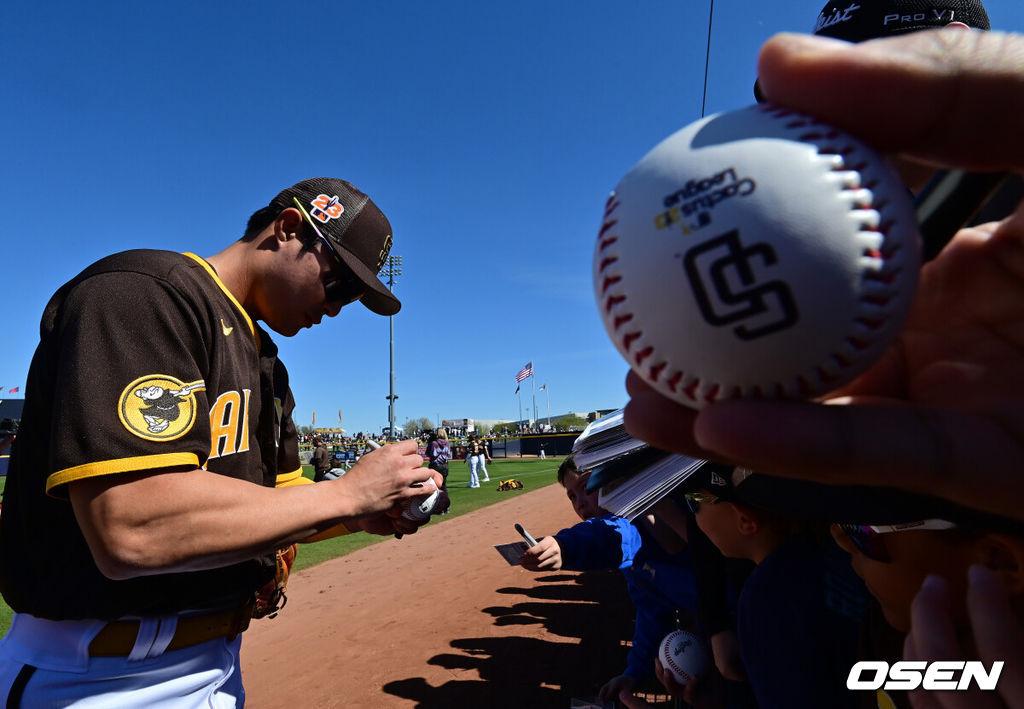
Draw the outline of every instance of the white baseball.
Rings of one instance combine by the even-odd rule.
[[[635,372],[660,393],[694,409],[727,398],[809,398],[845,384],[872,364],[899,332],[914,297],[920,260],[919,237],[911,198],[898,175],[879,154],[859,140],[803,114],[766,104],[711,116],[687,126],[660,143],[624,176],[608,200],[594,258],[594,292],[607,333]]]
[[[440,496],[440,492],[434,480],[430,478],[423,483],[423,489],[432,491],[423,495],[407,499],[403,504],[402,516],[413,521],[420,521],[430,517]]]
[[[704,648],[696,636],[689,632],[680,630],[676,630],[665,636],[661,643],[658,653],[658,658],[663,667],[671,672],[678,682],[684,685],[691,679],[704,675],[710,667],[709,658]]]

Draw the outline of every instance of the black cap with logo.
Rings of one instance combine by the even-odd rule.
[[[337,255],[366,287],[366,291],[360,300],[370,310],[381,315],[394,315],[401,307],[401,303],[377,277],[389,254],[393,242],[390,222],[370,198],[347,181],[335,178],[310,178],[283,190],[269,204],[281,210],[295,207],[297,200],[305,216],[317,231],[329,241]]]
[[[989,18],[983,4],[977,0],[859,0],[830,0],[819,14],[813,32],[817,35],[832,37],[852,42],[858,42],[944,26],[954,22],[959,22],[977,29],[990,30]]]
[[[923,30],[943,27],[954,22],[962,23],[972,28],[983,30],[990,30],[990,21],[984,6],[980,0],[830,0],[820,12],[813,28],[813,34],[854,42],[860,42]],[[764,100],[759,84],[755,82],[754,93],[758,103]]]

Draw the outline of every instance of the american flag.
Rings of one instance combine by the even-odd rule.
[[[515,379],[517,383],[523,381],[527,378],[533,376],[533,364],[531,360],[517,373]]]
[[[547,384],[545,382],[545,384],[539,387],[538,386],[538,391],[543,390],[544,390],[547,388]]]

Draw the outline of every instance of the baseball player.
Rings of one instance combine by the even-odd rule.
[[[363,457],[344,478],[315,485],[297,485],[302,479],[287,372],[265,327],[288,337],[358,300],[377,314],[392,315],[401,305],[376,276],[393,243],[389,221],[367,196],[342,179],[313,178],[286,189],[251,217],[244,236],[213,257],[145,250],[128,251],[99,260],[58,290],[44,310],[39,344],[30,367],[22,426],[13,450],[0,523],[0,591],[15,613],[9,633],[0,641],[0,692],[10,706],[67,706],[80,701],[119,707],[241,706],[245,702],[239,663],[240,634],[247,628],[258,590],[274,579],[277,550],[297,542],[361,530],[379,534],[411,534],[420,523],[401,518],[401,505],[428,476],[412,440],[390,445]]]
[[[475,488],[480,487],[480,480],[479,475],[483,474],[483,482],[489,482],[489,476],[486,467],[486,462],[491,460],[487,450],[486,443],[475,433],[469,435],[467,443],[467,455],[466,460],[470,468],[470,482],[468,487]]]
[[[323,480],[328,472],[331,468],[331,457],[329,452],[323,439],[317,438],[315,441],[315,447],[310,461],[314,467],[314,482],[319,482]]]

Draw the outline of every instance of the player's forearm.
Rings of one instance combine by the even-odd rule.
[[[84,480],[72,484],[69,491],[80,524],[99,567],[106,576],[118,579],[146,575],[213,568],[236,563],[310,536],[357,516],[361,511],[342,487],[326,483],[282,488],[270,488],[198,470],[186,472],[120,476],[115,485],[101,479]]]

